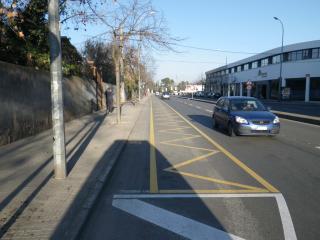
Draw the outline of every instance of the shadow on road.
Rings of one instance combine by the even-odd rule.
[[[133,191],[140,191],[147,194],[149,190],[149,171],[150,167],[149,154],[150,144],[146,141],[130,141],[126,143],[125,149],[121,154],[116,165],[112,171],[112,175],[104,185],[98,199],[77,236],[77,239],[127,239],[129,235],[131,239],[182,239],[181,236],[169,230],[138,218],[138,217],[112,206],[112,196],[120,192]],[[138,200],[151,205],[197,221],[222,231],[227,232],[223,225],[207,206],[202,199],[197,197],[190,199],[138,199]],[[85,196],[89,194],[88,190],[92,184],[92,179],[104,173],[109,159],[113,151],[121,141],[117,141],[113,145],[104,155],[91,173],[86,182],[53,235],[50,239],[69,239],[78,228],[78,221],[72,221],[78,217],[86,206]],[[158,184],[159,190],[168,189],[174,193],[175,189],[185,190],[191,193],[195,190],[189,185],[184,176],[177,173],[167,172],[164,169],[172,166],[169,160],[158,150],[156,150]],[[111,192],[111,197],[107,198],[103,197]]]
[[[217,128],[213,128],[213,121],[211,117],[210,116],[202,115],[188,115],[189,118],[194,122],[195,122],[199,123],[205,127],[215,131],[223,135],[228,136],[227,134],[227,130],[220,126]]]
[[[33,182],[36,187],[28,194],[26,196],[23,200],[19,199],[21,203],[16,209],[4,222],[0,229],[0,238],[4,235],[7,230],[12,226],[15,221],[23,212],[28,206],[32,200],[36,197],[39,192],[48,182],[53,176],[53,170],[48,172],[44,169],[52,162],[53,158],[52,156],[44,161],[26,178],[21,181],[14,190],[9,193],[5,198],[1,200],[0,205],[0,212],[4,210],[19,194],[22,191],[29,186],[29,184]],[[66,143],[68,145],[72,143],[82,132],[86,130],[86,133],[76,142],[72,148],[68,151],[66,156],[68,160],[67,165],[68,174],[69,174],[94,136],[106,116],[105,115],[101,116],[97,115],[93,121],[87,123],[72,136]],[[40,174],[45,175],[39,183],[35,180]],[[1,182],[3,185],[6,182],[13,181],[14,179],[7,178],[9,179],[2,179]],[[91,128],[87,129],[90,124],[91,124]],[[19,145],[17,146],[24,147]]]

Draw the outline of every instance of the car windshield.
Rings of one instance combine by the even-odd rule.
[[[262,103],[254,99],[233,99],[235,100],[231,100],[231,104],[230,107],[231,111],[265,111],[266,109]]]

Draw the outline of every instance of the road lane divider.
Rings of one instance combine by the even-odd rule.
[[[163,144],[164,143],[170,143],[180,141],[188,140],[203,137],[200,135],[192,135],[192,136],[181,138],[172,139],[167,141],[166,141],[159,142]]]
[[[220,151],[226,155],[226,156],[247,173],[256,180],[269,191],[274,193],[279,192],[278,190],[254,171],[246,165],[231,153],[203,132],[178,112],[174,109],[167,103],[164,103],[174,112],[190,126],[194,129],[208,141]]]
[[[150,131],[149,141],[150,147],[150,192],[153,193],[157,193],[158,191],[157,173],[156,154],[155,144],[154,127],[153,110],[152,101],[152,97],[150,100]]]
[[[187,127],[181,127],[169,129],[160,130],[157,132],[163,132],[174,131],[186,129],[190,129],[192,127],[185,126]]]

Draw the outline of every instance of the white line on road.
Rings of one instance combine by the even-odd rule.
[[[136,199],[157,198],[246,198],[251,197],[249,198],[269,197],[277,197],[275,196],[279,193],[250,193],[246,194],[247,193],[243,194],[124,194],[114,195],[114,199]]]
[[[297,240],[297,239],[294,227],[290,213],[288,207],[284,198],[282,194],[276,194],[276,196],[275,196],[279,210],[282,224],[283,226],[284,236],[286,240]]]
[[[203,109],[201,107],[197,106],[195,107],[198,109]]]
[[[271,197],[275,198],[277,203],[282,224],[285,240],[295,240],[297,239],[294,227],[290,213],[285,200],[281,193],[250,193],[248,194],[132,194],[114,195],[114,201],[119,200],[133,200],[150,198],[154,199],[159,198],[157,199],[172,198],[258,198]],[[199,239],[198,237],[194,239]],[[167,211],[162,209],[160,210]]]
[[[137,199],[114,199],[112,205],[115,207],[135,216],[175,233],[180,235],[189,239],[206,240],[212,239],[229,240],[231,239],[236,240],[244,240],[244,239],[234,235],[204,224],[186,217],[177,214],[161,208],[155,206]]]
[[[320,146],[319,146],[314,147],[320,150]]]
[[[211,110],[206,109],[204,110],[210,113],[213,113],[213,111]]]

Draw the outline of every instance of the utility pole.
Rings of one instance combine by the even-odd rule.
[[[124,48],[124,39],[123,28],[120,24],[120,34],[119,38],[120,54],[120,88],[120,105],[122,100],[125,101],[124,86],[125,71],[124,68],[124,56],[123,52]],[[121,115],[121,110],[120,113]]]
[[[281,23],[282,31],[282,41],[281,48],[280,61],[280,65],[279,82],[279,87],[278,100],[281,101],[282,101],[282,91],[281,91],[283,86],[281,85],[283,85],[282,76],[282,72],[283,56],[284,58],[283,53],[284,36],[284,26],[282,20],[277,17],[275,17],[273,18]]]
[[[59,10],[59,0],[48,0],[49,26],[49,34],[50,56],[50,65],[51,87],[52,111],[53,140],[53,148],[54,170],[54,174],[56,179],[65,179],[67,174],[66,167],[66,161],[65,138],[64,126],[63,105],[62,78],[62,70],[61,47],[60,27]]]
[[[120,81],[120,58],[119,60],[120,54],[119,39],[119,35],[117,31],[115,34],[114,32],[113,47],[113,57],[115,66],[116,84],[116,99],[117,117],[117,122],[119,125],[120,121]]]
[[[228,87],[228,91],[227,89],[228,92],[227,94],[229,98],[230,94],[230,80],[228,75],[227,77],[227,69],[228,69],[227,65],[228,65],[227,61],[227,57],[226,55],[226,60],[225,69],[226,67],[225,74],[226,78],[225,78],[227,81]]]
[[[142,40],[141,35],[140,33],[139,38],[138,54],[138,98],[140,102],[141,98],[141,77],[140,62],[141,46],[141,42]]]

